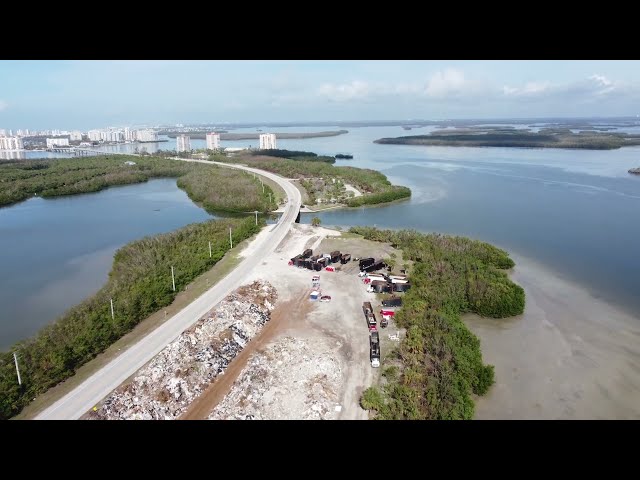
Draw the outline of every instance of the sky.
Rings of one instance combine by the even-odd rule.
[[[4,61],[0,62],[0,129],[74,129],[85,130],[110,126],[240,122],[279,122],[488,118],[582,117],[597,116],[635,116],[640,114],[640,61],[460,61],[395,61],[391,60],[335,61],[306,60],[212,61],[207,60],[117,61]]]

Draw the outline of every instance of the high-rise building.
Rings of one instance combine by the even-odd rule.
[[[190,137],[186,135],[180,135],[176,137],[177,146],[176,144],[176,152],[180,152],[186,151],[191,152]]]
[[[274,134],[269,133],[265,134],[260,134],[259,141],[260,139],[260,149],[276,149],[276,135]]]
[[[81,131],[73,131],[71,132],[70,133],[70,140],[73,141],[82,141],[83,136]]]
[[[133,131],[131,131],[129,127],[125,127],[124,130],[124,137],[125,141],[132,141],[133,139]]]
[[[4,136],[0,138],[0,150],[21,150],[24,148],[22,139],[18,137],[9,136],[9,137]]]
[[[89,130],[88,133],[88,137],[90,141],[100,141],[102,137],[101,134],[102,132],[99,130]]]
[[[142,142],[153,142],[158,140],[158,135],[154,130],[150,129],[139,130],[135,131],[135,140]]]
[[[60,137],[56,138],[47,138],[46,140],[46,144],[47,148],[51,148],[65,146],[69,146],[69,138],[65,137]]]
[[[218,133],[212,132],[213,133],[208,133],[206,136],[206,148],[209,150],[216,150],[220,148],[220,136]]]

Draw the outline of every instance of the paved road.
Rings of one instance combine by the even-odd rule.
[[[267,234],[259,235],[255,241],[261,242],[225,279],[214,286],[166,322],[150,333],[99,370],[77,387],[38,415],[35,419],[78,419],[157,354],[167,345],[241,284],[250,273],[254,265],[263,261],[267,254],[273,251],[284,238],[295,220],[301,205],[301,194],[291,182],[277,175],[257,169],[223,163],[218,164],[223,166],[241,169],[260,174],[278,183],[285,191],[288,197],[288,202],[284,212],[279,221]],[[200,160],[181,160],[205,163],[219,163]]]

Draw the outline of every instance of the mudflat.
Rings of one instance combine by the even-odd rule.
[[[587,290],[525,257],[511,255],[516,264],[510,277],[526,290],[526,307],[523,315],[506,319],[489,319],[471,315],[464,316],[467,325],[480,338],[484,362],[495,365],[496,382],[485,396],[476,398],[476,419],[640,419],[640,319],[633,316],[597,298]]]

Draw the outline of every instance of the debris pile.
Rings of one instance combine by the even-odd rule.
[[[214,409],[208,419],[335,419],[341,410],[338,395],[342,381],[342,368],[337,351],[342,344],[329,345],[326,340],[319,338],[308,339],[304,338],[283,337],[268,346],[264,352],[254,354],[227,395]]]
[[[138,372],[132,382],[118,388],[109,396],[97,410],[90,412],[89,419],[175,419],[185,411],[193,400],[203,392],[217,376],[223,373],[230,363],[269,320],[277,297],[276,289],[267,282],[256,281],[252,284],[241,287],[227,297],[218,305],[166,347]]]

